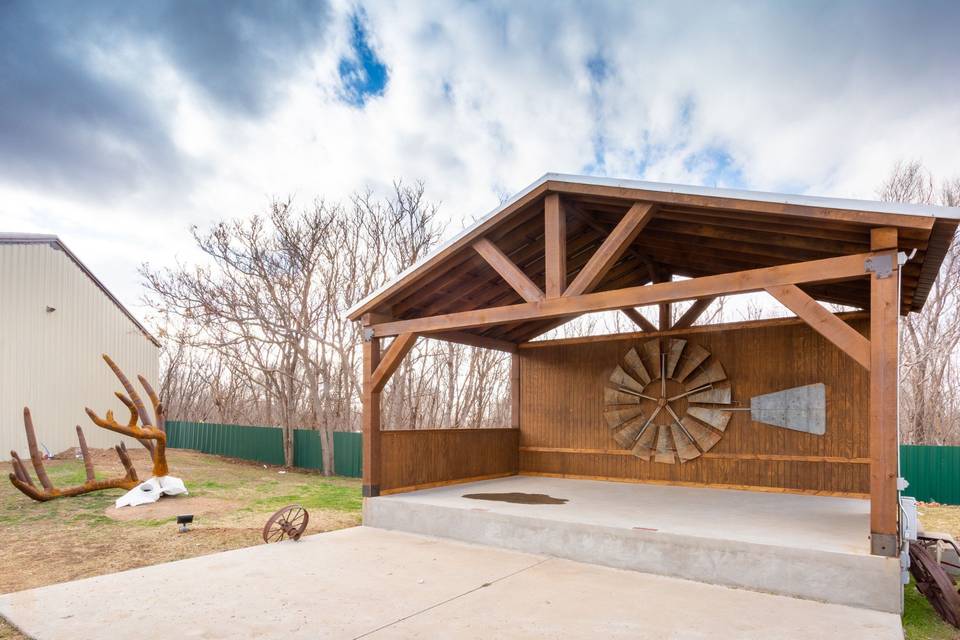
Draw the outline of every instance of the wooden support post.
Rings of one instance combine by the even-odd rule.
[[[898,367],[899,269],[896,253],[889,253],[871,260],[870,353],[870,403],[869,420],[870,446],[871,550],[874,555],[897,556],[899,552],[898,500],[897,481],[899,473],[898,394]],[[871,249],[876,250],[897,249],[897,228],[879,228],[871,231]]]
[[[545,234],[544,238],[545,246],[545,278],[546,296],[550,298],[556,298],[561,296],[566,288],[567,265],[566,244],[566,215],[558,194],[549,194],[545,200]]]
[[[671,303],[661,303],[659,306],[659,317],[658,322],[659,330],[665,331],[671,328]]]
[[[380,338],[371,337],[363,342],[362,416],[362,494],[365,498],[379,495],[381,468],[381,414],[381,393],[374,390],[373,375],[380,362]],[[364,327],[364,331],[370,330]]]
[[[511,356],[511,428],[520,428],[520,356],[516,353]]]
[[[659,311],[658,326],[660,331],[665,331],[671,328],[672,320],[672,307],[671,303],[667,302],[659,304]],[[654,284],[672,281],[672,274],[664,270],[657,271],[657,277]]]

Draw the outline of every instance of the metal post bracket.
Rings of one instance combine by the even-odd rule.
[[[864,265],[865,272],[874,273],[878,279],[884,279],[889,277],[893,274],[894,268],[894,257],[890,254],[883,254],[866,258]]]

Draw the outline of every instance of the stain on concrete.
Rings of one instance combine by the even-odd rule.
[[[510,503],[521,504],[535,505],[539,504],[544,505],[550,504],[554,505],[567,503],[569,499],[557,498],[545,494],[514,492],[507,492],[505,493],[486,493],[464,494],[462,497],[470,499],[506,502]]]

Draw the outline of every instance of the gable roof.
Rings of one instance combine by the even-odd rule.
[[[16,233],[10,232],[0,232],[0,245],[7,244],[39,244],[48,245],[57,250],[61,250],[80,270],[90,278],[93,282],[112,302],[116,307],[120,309],[141,332],[147,338],[156,346],[161,347],[160,343],[137,319],[107,288],[93,273],[56,235],[48,234]]]
[[[568,268],[571,279],[635,200],[656,203],[656,215],[595,290],[606,290],[650,283],[653,266],[680,276],[695,277],[868,251],[871,228],[897,226],[900,250],[913,257],[903,267],[902,313],[921,309],[960,220],[960,208],[792,195],[557,174],[545,175],[350,309],[347,317],[356,320],[369,311],[403,319],[519,303],[523,301],[470,246],[481,237],[489,238],[536,283],[543,287],[543,200],[548,193],[560,193],[567,211]],[[862,308],[869,305],[869,287],[865,281],[850,281],[801,287],[816,299]],[[525,322],[522,326],[477,328],[473,333],[520,343],[549,323]]]

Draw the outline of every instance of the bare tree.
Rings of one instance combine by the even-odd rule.
[[[954,240],[943,261],[939,275],[930,290],[923,311],[912,313],[902,320],[900,341],[901,355],[901,412],[902,439],[909,443],[936,444],[960,442],[960,389],[957,382],[957,346],[960,341],[960,245]],[[879,190],[879,195],[883,200],[954,206],[960,205],[960,179],[945,181],[939,185],[920,162],[898,162]]]
[[[230,421],[251,424],[278,424],[282,428],[286,464],[293,463],[293,429],[304,427],[320,431],[325,473],[333,473],[333,431],[359,428],[361,334],[357,324],[346,319],[346,311],[394,275],[421,260],[436,245],[444,230],[437,221],[438,205],[425,201],[423,184],[406,185],[398,181],[385,199],[368,191],[355,195],[346,207],[321,201],[297,211],[290,201],[272,203],[266,214],[217,224],[205,231],[193,230],[194,239],[206,258],[203,264],[156,271],[146,264],[141,270],[164,344],[163,394],[172,418]],[[383,393],[384,424],[401,428],[503,426],[509,418],[509,360],[502,353],[425,339],[410,354]]]

